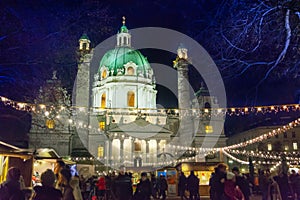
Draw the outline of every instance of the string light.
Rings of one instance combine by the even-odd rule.
[[[128,109],[114,108],[91,107],[73,106],[69,106],[68,109],[78,112],[84,112],[87,114],[98,112],[114,113],[125,114],[131,114],[134,112],[142,112],[150,114],[154,112],[151,111],[155,111],[158,113],[172,115],[179,115],[179,113],[184,116],[191,116],[198,117],[211,115],[218,116],[225,116],[223,115],[235,116],[246,115],[252,113],[256,114],[258,113],[265,114],[269,113],[288,112],[300,112],[300,104],[285,104],[283,105],[260,106],[254,107],[242,107],[220,108],[211,108],[189,109],[155,109],[141,108],[128,112]],[[31,112],[38,112],[45,109],[48,109],[48,111],[55,110],[58,112],[61,111],[66,110],[66,105],[58,105],[57,108],[53,105],[39,104],[35,104],[15,101],[5,97],[0,96],[0,101],[5,105],[10,106],[18,110],[26,111]]]
[[[244,161],[237,158],[233,156],[227,152],[226,151],[225,149],[222,149],[222,152],[228,157],[237,162],[241,164],[247,165],[250,163],[248,161]]]
[[[300,152],[275,152],[277,153],[270,152],[258,151],[260,152],[248,151],[244,150],[240,151],[241,150],[232,149],[234,150],[229,150],[227,151],[233,154],[239,155],[243,155],[260,158],[264,159],[277,160],[281,160],[281,155],[285,155],[287,160],[296,161],[300,161]]]
[[[287,131],[288,130],[292,129],[300,125],[300,118],[297,119],[285,125],[280,128],[275,129],[269,132],[256,137],[240,143],[231,145],[223,148],[226,149],[234,149],[244,147],[255,143],[260,142],[270,137],[272,137],[276,135],[278,135]]]

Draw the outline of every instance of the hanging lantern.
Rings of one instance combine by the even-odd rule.
[[[49,129],[54,129],[55,123],[53,119],[46,119],[46,127]]]

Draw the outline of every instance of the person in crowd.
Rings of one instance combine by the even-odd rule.
[[[226,177],[226,179],[224,183],[224,193],[225,197],[229,200],[243,200],[245,199],[243,194],[239,187],[236,184],[236,176],[235,174],[231,172],[227,172]]]
[[[61,189],[63,197],[63,200],[75,200],[75,198],[73,194],[73,189],[70,185],[71,177],[72,179],[71,171],[68,169],[64,169],[60,170],[58,178],[58,184]]]
[[[152,188],[151,183],[147,176],[147,174],[148,173],[145,172],[141,173],[141,177],[140,181],[137,186],[136,191],[134,195],[134,200],[150,200],[150,199],[152,192]]]
[[[226,179],[226,170],[227,166],[225,164],[221,163],[215,168],[215,174],[212,178],[211,183],[211,190],[213,198],[211,199],[216,200],[222,200],[222,199],[224,195],[224,183]]]
[[[233,166],[232,171],[235,175],[236,183],[237,187],[238,186],[242,192],[244,196],[245,200],[249,200],[250,194],[251,194],[250,191],[250,184],[249,182],[244,176],[240,175],[240,172],[238,167],[234,167]]]
[[[96,184],[97,190],[97,195],[98,199],[103,199],[105,195],[106,187],[106,182],[105,178],[103,174],[100,174],[99,178]]]
[[[295,181],[296,187],[295,188],[296,192],[296,196],[297,200],[300,200],[300,175],[298,175],[296,179],[296,183]]]
[[[215,192],[213,187],[212,187],[214,179],[215,179],[215,174],[217,170],[216,166],[214,169],[214,172],[212,172],[209,180],[209,189],[210,199],[213,200],[214,198],[214,194]]]
[[[297,174],[295,170],[291,170],[291,173],[289,177],[291,187],[293,196],[294,200],[295,199],[297,195],[297,179],[299,178],[299,174],[298,173]]]
[[[41,180],[42,186],[36,186],[33,188],[34,192],[32,198],[32,200],[61,200],[62,198],[62,194],[60,190],[54,188],[55,179],[56,179],[55,175],[53,171],[49,169],[46,170],[46,171],[41,174]]]
[[[288,178],[287,174],[284,174],[281,170],[278,174],[278,176],[276,176],[273,178],[276,182],[278,184],[281,197],[282,200],[288,200],[289,187]]]
[[[83,175],[80,175],[79,181],[80,191],[81,189],[81,194],[84,200],[85,199],[87,198],[86,193],[86,180]]]
[[[190,200],[197,200],[199,196],[199,178],[194,175],[194,171],[191,171],[189,177],[187,179],[187,187],[189,191],[190,195]]]
[[[262,174],[260,178],[260,183],[259,183],[261,188],[263,200],[273,200],[275,195],[275,199],[279,198],[281,199],[280,191],[278,183],[277,183],[271,175],[271,173],[269,169],[266,169],[265,172],[265,174]]]
[[[71,178],[71,179],[69,183],[73,190],[73,195],[75,199],[76,200],[82,200],[81,189],[80,191],[79,181],[80,183],[79,178],[79,177],[80,176],[76,175],[72,177]]]
[[[185,192],[187,189],[187,179],[183,172],[180,172],[178,183],[178,187],[179,195],[181,199],[181,200],[186,199],[187,199],[186,194],[185,196]]]
[[[154,199],[157,199],[158,193],[158,181],[154,174],[151,174],[151,180],[152,194],[151,194]]]
[[[168,185],[166,180],[164,176],[164,175],[161,174],[158,182],[159,193],[159,197],[163,199],[164,200],[166,199],[166,193],[168,189]]]
[[[19,180],[20,180],[21,173],[20,169],[15,167],[12,167],[8,169],[8,170],[6,178],[6,181],[1,184],[0,187],[0,200],[25,200],[25,196],[22,191],[21,188]]]
[[[121,170],[118,176],[114,181],[115,188],[117,197],[118,200],[130,200],[132,197],[133,191],[132,186],[132,182],[130,176],[126,175],[124,171],[125,170]]]
[[[57,180],[59,175],[60,170],[64,169],[66,167],[66,163],[65,165],[64,161],[60,160],[57,160],[56,164],[55,162],[54,171],[54,175],[55,173]]]

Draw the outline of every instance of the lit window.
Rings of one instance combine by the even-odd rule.
[[[102,121],[100,122],[99,123],[99,127],[101,130],[105,130],[105,123],[106,122]]]
[[[134,107],[135,100],[135,96],[134,92],[130,91],[127,93],[127,103],[128,107]]]
[[[297,142],[293,142],[293,148],[294,150],[298,150],[298,143]]]
[[[288,151],[289,150],[289,146],[287,145],[285,145],[284,148],[285,151]]]
[[[55,124],[54,120],[50,119],[47,119],[46,121],[46,125],[48,129],[54,129]]]
[[[134,75],[134,68],[132,67],[128,67],[127,70],[127,74],[130,75]]]
[[[268,151],[272,151],[272,144],[269,143],[267,146]]]
[[[101,97],[101,108],[105,108],[106,106],[106,95],[104,92]]]
[[[166,140],[160,140],[159,144],[159,148],[162,149],[164,149],[166,145]]]
[[[108,71],[104,70],[102,72],[101,78],[103,79],[107,77],[107,72]]]
[[[205,126],[205,133],[213,133],[213,127],[209,125]]]
[[[134,142],[134,151],[139,152],[141,151],[141,141],[137,140]]]
[[[103,146],[98,146],[98,156],[99,158],[103,158],[104,154],[104,150]]]

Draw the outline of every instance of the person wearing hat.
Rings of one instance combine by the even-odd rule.
[[[226,177],[226,179],[224,183],[224,193],[228,200],[245,200],[243,193],[241,191],[237,185],[236,187],[236,181],[235,174],[231,172],[227,172]]]
[[[55,175],[53,171],[49,169],[46,170],[46,171],[41,174],[41,180],[42,186],[36,186],[32,189],[34,189],[34,193],[32,199],[33,200],[61,200],[62,198],[62,194],[60,190],[54,188],[55,179],[56,179]]]
[[[142,172],[140,181],[137,186],[136,191],[134,195],[134,200],[150,200],[151,195],[152,191],[151,183],[147,176],[147,174],[146,172]]]
[[[15,167],[11,167],[10,169],[9,167],[7,174],[6,181],[1,184],[0,187],[0,200],[5,200],[9,199],[10,200],[25,200],[25,196],[21,190],[20,186],[20,182],[19,182],[21,174],[20,169]]]
[[[245,200],[249,200],[249,197],[251,193],[250,194],[250,189],[249,182],[245,177],[241,175],[238,167],[233,167],[232,169],[232,173],[236,174],[235,175],[236,181],[236,185],[239,187],[243,194],[245,198]]]

